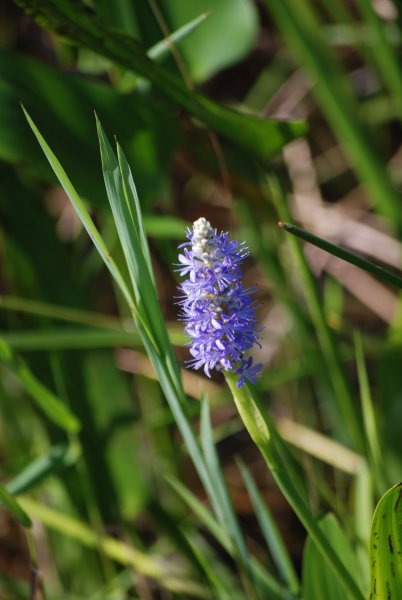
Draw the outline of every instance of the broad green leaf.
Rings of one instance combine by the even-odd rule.
[[[166,118],[167,107],[163,111],[159,103],[139,94],[122,95],[111,86],[91,78],[60,70],[4,48],[0,48],[0,127],[2,134],[0,140],[0,158],[15,165],[23,164],[31,168],[40,178],[53,183],[55,179],[44,156],[26,126],[24,117],[20,110],[20,101],[26,106],[38,127],[44,134],[49,145],[56,150],[59,158],[67,172],[73,174],[74,184],[80,196],[89,200],[91,206],[107,207],[103,183],[99,167],[98,145],[94,134],[93,117],[94,109],[100,115],[105,126],[112,129],[126,149],[129,160],[136,165],[136,182],[142,193],[142,201],[147,207],[166,185],[166,169],[177,140],[177,125],[174,119]]]
[[[310,537],[308,537],[303,556],[303,599],[308,600],[347,600],[355,597],[343,588],[339,586],[337,577],[328,566],[322,555]],[[322,530],[345,567],[358,584],[360,580],[355,557],[351,549],[348,541],[333,514],[328,514],[320,520],[319,525]]]
[[[188,0],[176,0],[172,3],[168,0],[161,0],[161,9],[172,31],[195,18],[201,11],[211,10],[208,20],[187,40],[180,45],[181,53],[192,78],[197,82],[202,82],[214,75],[216,72],[233,64],[244,57],[252,48],[255,42],[258,30],[258,15],[257,10],[253,2],[249,0],[199,0],[195,2],[188,2]]]
[[[0,506],[2,506],[11,512],[20,522],[24,527],[29,528],[32,524],[31,520],[24,510],[20,506],[19,504],[9,492],[4,487],[0,485]]]
[[[21,494],[36,486],[50,475],[58,473],[62,470],[72,465],[77,459],[79,455],[79,451],[76,447],[65,445],[60,445],[52,447],[47,455],[36,459],[30,462],[18,475],[14,476],[12,480],[8,481],[5,487],[10,494],[15,495]]]
[[[280,151],[286,143],[306,133],[306,125],[302,122],[271,121],[250,115],[243,114],[221,106],[203,95],[191,91],[176,77],[149,59],[145,51],[136,40],[113,29],[101,19],[91,12],[78,0],[16,0],[17,4],[53,32],[58,33],[80,46],[87,47],[146,78],[164,94],[191,114],[215,129],[220,133],[261,159],[266,160]]]
[[[374,513],[371,529],[369,558],[370,564],[370,599],[399,599],[402,589],[402,530],[401,526],[402,520],[402,483],[399,483],[385,493],[379,502]]]
[[[80,427],[80,423],[78,419],[60,399],[56,395],[37,379],[23,359],[14,353],[4,340],[0,338],[0,361],[16,376],[27,392],[46,415],[52,422],[69,432],[73,433],[79,431]]]

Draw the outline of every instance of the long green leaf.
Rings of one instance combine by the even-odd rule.
[[[141,345],[141,340],[138,332],[127,331],[122,329],[114,331],[110,329],[79,327],[71,327],[67,328],[54,328],[51,330],[28,330],[8,332],[0,332],[2,339],[13,349],[19,351],[33,351],[94,348],[106,348],[120,346],[137,347]],[[182,345],[187,341],[182,333],[173,328],[169,333],[169,338],[172,344],[177,345]]]
[[[362,258],[349,251],[323,239],[299,227],[292,224],[281,221],[278,224],[281,228],[295,236],[306,241],[339,258],[364,270],[379,279],[402,289],[402,278],[382,267],[372,262]]]
[[[94,13],[90,13],[80,0],[15,0],[18,5],[35,18],[44,26],[77,44],[87,47],[146,78],[172,100],[231,140],[238,144],[253,154],[265,160],[280,151],[286,143],[306,132],[306,125],[301,122],[286,122],[264,120],[254,116],[239,113],[221,106],[202,95],[188,90],[182,82],[148,58],[143,48],[132,38],[113,29]]]

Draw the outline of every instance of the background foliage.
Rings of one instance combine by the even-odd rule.
[[[379,504],[370,534],[373,512],[380,497],[401,479],[401,390],[402,327],[398,289],[278,229],[277,220],[291,221],[396,273],[400,267],[402,219],[400,164],[402,77],[400,66],[402,17],[393,1],[234,0],[158,1],[4,0],[0,7],[0,478],[0,594],[2,598],[178,598],[355,598],[400,593],[402,572],[398,529],[400,487],[392,488]],[[183,241],[186,227],[200,215],[249,244],[251,253],[245,273],[246,283],[258,287],[260,318],[265,327],[258,359],[264,363],[264,375],[257,387],[258,406],[269,408],[278,456],[315,524],[343,564],[334,573],[314,537],[308,537],[280,491],[244,428],[222,376],[209,381],[202,374],[176,369],[188,358],[175,307],[177,245]],[[28,124],[19,102],[27,109],[42,150]],[[349,576],[356,581],[356,589],[342,587]],[[115,134],[119,144],[117,155],[109,142]],[[127,212],[124,196],[137,210]],[[128,164],[138,192],[137,203]]]

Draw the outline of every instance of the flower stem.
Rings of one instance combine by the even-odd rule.
[[[350,574],[334,550],[329,541],[317,523],[310,509],[296,487],[293,476],[288,469],[288,465],[283,459],[279,446],[285,445],[268,414],[261,408],[252,386],[246,384],[239,390],[236,385],[236,376],[232,373],[226,372],[225,377],[231,391],[240,416],[251,437],[259,449],[273,476],[279,488],[296,514],[328,564],[338,578],[344,589],[348,591],[351,599],[362,600],[364,597]]]

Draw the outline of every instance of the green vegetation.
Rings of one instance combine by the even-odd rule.
[[[252,0],[148,1],[12,0],[5,3],[0,28],[0,419],[0,596],[6,600],[112,600],[166,598],[237,600],[331,600],[396,599],[402,596],[401,459],[402,320],[399,300],[402,220],[399,132],[400,126],[402,20],[394,3]],[[184,241],[187,227],[201,216],[251,247],[244,271],[246,285],[257,288],[258,315],[264,327],[255,360],[264,364],[262,379],[238,389],[234,372],[214,373],[212,379],[184,367],[189,355],[177,312],[177,246]]]

